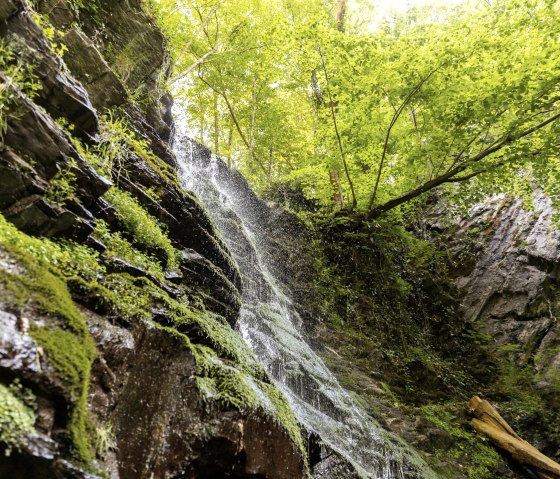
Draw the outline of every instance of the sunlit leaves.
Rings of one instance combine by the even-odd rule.
[[[557,113],[560,106],[560,2],[551,0],[497,0],[490,2],[470,2],[446,7],[415,9],[371,30],[371,18],[358,18],[350,11],[348,27],[344,33],[333,28],[333,2],[317,0],[211,0],[203,5],[190,0],[152,0],[162,13],[159,17],[170,37],[176,76],[188,71],[184,81],[175,84],[177,96],[184,106],[191,131],[226,158],[259,188],[278,181],[298,181],[308,195],[332,206],[329,172],[337,171],[348,203],[350,196],[332,120],[333,108],[350,175],[355,185],[359,208],[366,209],[379,174],[379,188],[374,199],[377,206],[441,177],[457,198],[478,197],[453,181],[459,178],[477,178],[471,186],[479,191],[507,190],[520,194],[538,184],[557,197],[559,129],[555,122],[527,134],[523,133]],[[457,170],[452,182],[444,175]]]

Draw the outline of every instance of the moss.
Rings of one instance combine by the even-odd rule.
[[[9,386],[0,383],[0,441],[6,445],[8,453],[14,447],[18,449],[25,445],[29,436],[35,432],[34,425],[36,418],[34,409],[35,405],[35,399],[32,393],[28,390],[22,388],[19,382],[14,382]]]
[[[208,371],[206,376],[197,376],[196,383],[199,390],[207,400],[226,406],[232,406],[242,410],[255,409],[259,403],[259,397],[254,388],[252,388],[248,382],[248,377],[235,368],[223,365],[217,366]]]
[[[4,270],[0,270],[0,281],[5,289],[5,296],[11,293],[10,297],[17,306],[23,307],[26,303],[33,302],[37,303],[39,309],[56,320],[61,320],[66,327],[79,337],[84,338],[88,335],[87,327],[81,315],[70,297],[64,282],[52,274],[48,269],[36,262],[32,257],[15,254],[12,249],[9,253],[25,267],[25,275],[12,274]]]
[[[204,310],[195,297],[189,306],[172,298],[149,278],[131,276],[125,273],[108,273],[99,263],[98,254],[87,248],[71,243],[58,244],[45,239],[32,238],[20,232],[0,216],[0,241],[3,246],[25,271],[21,276],[0,269],[0,278],[17,307],[35,304],[51,319],[43,328],[34,324],[31,334],[44,349],[47,361],[51,364],[68,393],[71,402],[70,419],[67,426],[68,436],[76,459],[83,463],[91,461],[93,440],[88,433],[86,410],[87,388],[91,363],[95,353],[85,322],[69,295],[68,287],[103,308],[107,308],[126,320],[159,320],[163,322],[159,327],[180,338],[193,353],[197,367],[196,384],[207,401],[220,407],[234,407],[244,411],[261,410],[275,418],[305,455],[305,450],[297,422],[287,402],[280,392],[268,382],[267,376],[239,334],[221,317]],[[157,262],[137,250],[119,235],[110,232],[103,224],[98,232],[110,248],[107,253],[127,260],[161,275],[162,271]],[[191,339],[180,331],[190,334]]]
[[[161,280],[164,280],[165,275],[160,263],[156,258],[141,251],[136,248],[118,232],[114,232],[110,231],[109,226],[103,221],[98,221],[93,235],[106,245],[107,249],[104,253],[109,256],[122,259],[142,269]]]
[[[137,201],[137,200],[126,193],[116,188],[113,188],[105,194],[105,198],[115,207],[118,217],[124,228],[130,235],[133,239],[134,243],[149,250],[163,250],[167,257],[167,267],[172,268],[177,266],[176,251],[159,222],[144,209]]]
[[[125,319],[151,319],[151,314],[150,312],[152,304],[150,294],[157,289],[150,281],[145,278],[137,278],[125,273],[114,273],[106,276],[103,280],[102,286],[110,291],[110,294],[105,295],[106,300],[111,302],[114,309],[117,312]]]
[[[89,464],[92,458],[89,438],[86,429],[86,403],[90,369],[95,353],[95,348],[84,319],[71,298],[65,282],[50,271],[57,268],[48,262],[49,258],[60,264],[59,274],[63,276],[66,269],[77,260],[70,260],[69,252],[47,240],[32,238],[19,231],[0,216],[0,244],[13,260],[17,262],[22,271],[9,272],[5,269],[0,269],[0,281],[3,285],[1,299],[20,308],[36,305],[50,320],[44,325],[33,324],[31,335],[44,349],[47,361],[51,364],[66,390],[70,400],[70,419],[67,427],[73,454],[76,460],[84,464]],[[89,271],[94,268],[88,260],[82,267],[82,271]]]
[[[109,171],[115,166],[121,167],[123,162],[132,155],[135,155],[143,160],[168,183],[173,185],[182,190],[177,174],[174,168],[165,162],[151,151],[149,146],[149,142],[139,138],[127,122],[125,113],[118,109],[113,109],[100,119],[101,136],[99,145],[96,150],[99,156],[109,163],[107,166]]]
[[[287,400],[281,392],[272,384],[265,384],[261,384],[262,389],[266,392],[273,408],[272,412],[277,421],[289,435],[298,448],[306,464],[307,462],[307,449],[304,444],[301,432],[301,428]]]
[[[219,335],[221,342],[215,341],[216,348],[219,352],[208,346],[194,343],[185,335],[168,326],[157,325],[157,327],[180,339],[193,354],[196,366],[196,385],[202,396],[210,405],[216,404],[221,407],[234,407],[244,411],[262,411],[269,415],[285,430],[296,446],[305,460],[307,453],[301,433],[300,427],[288,402],[281,392],[273,385],[269,383],[265,372],[255,361],[251,352],[238,334],[229,327],[222,329]],[[207,323],[216,319],[199,312],[190,312],[188,322]],[[229,344],[224,351],[223,347],[224,343]],[[230,360],[219,356],[225,354]]]
[[[232,330],[228,323],[220,316],[204,311],[199,311],[191,309],[171,300],[169,303],[172,308],[172,315],[175,320],[175,327],[181,328],[187,325],[196,325],[209,343],[220,355],[232,360],[245,371],[253,375],[258,378],[263,378],[265,374],[263,369],[256,361],[252,353],[237,331]]]
[[[67,391],[69,392],[72,403],[72,410],[67,428],[72,446],[72,455],[85,464],[89,464],[93,458],[91,448],[91,441],[87,429],[87,397],[91,365],[95,355],[95,347],[89,336],[86,340],[78,338],[72,333],[58,328],[52,329],[34,327],[30,334],[45,350],[47,360],[54,368],[57,375],[63,382]]]
[[[436,451],[436,457],[444,461],[447,457],[455,459],[464,464],[467,476],[471,479],[490,479],[495,477],[495,472],[500,462],[500,456],[493,447],[489,445],[486,439],[462,427],[464,420],[455,412],[462,410],[463,404],[447,403],[443,404],[434,404],[422,407],[420,411],[428,420],[451,435],[454,441],[450,449],[446,451]]]

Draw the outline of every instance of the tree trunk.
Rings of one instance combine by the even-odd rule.
[[[231,168],[232,166],[231,160],[232,154],[233,132],[233,127],[234,126],[230,125],[228,137],[227,149],[228,153],[227,160],[228,168]]]
[[[344,198],[343,195],[339,176],[337,170],[332,170],[329,175],[331,184],[333,188],[333,200],[336,206],[340,209],[343,207]]]
[[[470,422],[476,430],[487,436],[499,447],[508,452],[511,456],[522,464],[529,467],[542,479],[560,479],[560,465],[543,454],[525,440],[521,439],[490,403],[476,396],[469,401],[469,409],[476,417]]]
[[[344,23],[346,11],[346,1],[344,0],[338,0],[338,6],[336,18],[336,29],[341,32],[344,32],[344,27],[345,27]]]
[[[215,91],[214,94],[214,149],[215,154],[219,156],[219,126],[218,103],[218,95]]]

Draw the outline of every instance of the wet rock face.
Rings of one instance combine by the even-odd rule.
[[[107,470],[112,478],[131,479],[156,477],[205,478],[229,477],[238,478],[302,478],[303,465],[302,458],[285,432],[266,416],[243,413],[233,408],[211,406],[202,400],[195,383],[195,363],[192,353],[181,340],[146,324],[140,325],[130,331],[107,324],[102,318],[90,314],[90,325],[102,355],[93,368],[97,373],[90,391],[90,402],[92,410],[101,417],[108,417],[114,426],[115,441],[114,448],[106,460]]]
[[[0,38],[18,48],[18,55],[32,66],[32,80],[39,86],[34,95],[24,87],[11,89],[10,106],[1,131],[0,160],[0,213],[22,233],[59,242],[63,239],[89,245],[100,254],[95,257],[105,274],[144,286],[189,307],[195,298],[206,313],[215,313],[234,326],[240,307],[241,274],[217,231],[198,199],[180,186],[172,167],[177,163],[168,146],[171,131],[170,98],[158,90],[158,75],[167,68],[164,36],[142,10],[140,1],[100,0],[92,3],[57,0],[38,2],[36,13],[25,0],[0,1]],[[14,388],[25,412],[25,390],[33,395],[34,433],[15,446],[0,443],[0,476],[14,479],[34,477],[96,479],[100,470],[112,478],[250,478],[293,479],[305,477],[305,463],[293,439],[270,413],[204,401],[196,383],[197,367],[188,336],[171,329],[171,313],[159,304],[147,305],[142,320],[132,320],[109,306],[102,290],[92,293],[75,279],[57,283],[58,292],[38,283],[48,272],[50,257],[46,256],[36,279],[24,248],[16,249],[3,235],[0,241],[0,384]],[[101,219],[115,232],[121,228],[117,213],[103,196],[115,183],[163,225],[177,253],[176,265],[160,277],[122,259],[106,254],[107,246],[91,235]],[[117,107],[136,136],[147,144],[160,166],[159,170],[143,156],[130,153],[118,172],[104,176],[90,166],[86,154],[70,139],[68,126],[86,148],[96,148],[101,119],[107,109]],[[79,349],[49,349],[37,339],[37,332],[42,330],[78,341]],[[62,32],[67,50],[56,54],[36,16],[37,12]],[[58,177],[72,177],[72,194],[61,201],[52,191]],[[64,372],[76,383],[86,382],[87,401],[82,404],[76,384],[69,388],[63,369],[65,360],[77,368]],[[79,459],[77,453],[79,435],[86,437],[92,460]],[[95,352],[77,366],[71,361],[83,352],[90,340]],[[129,91],[149,100],[142,109],[130,100]],[[4,70],[0,74],[0,87],[11,82]],[[64,323],[67,310],[73,310],[74,324]],[[84,417],[75,414],[87,410],[89,432]],[[157,248],[148,254],[165,257]],[[215,358],[230,365],[231,357]],[[95,15],[86,8],[96,4]]]
[[[469,219],[453,223],[451,245],[458,265],[454,273],[456,283],[461,293],[461,309],[466,319],[475,322],[495,339],[498,347],[510,344],[520,345],[523,361],[534,358],[538,369],[560,368],[560,353],[553,354],[554,347],[560,340],[558,328],[554,319],[558,306],[558,267],[560,259],[560,232],[552,223],[552,212],[550,201],[540,193],[534,196],[534,211],[527,211],[519,201],[510,198],[498,197],[474,208]],[[466,262],[461,258],[470,258]]]

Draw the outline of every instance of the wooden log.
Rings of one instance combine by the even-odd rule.
[[[499,447],[507,451],[516,460],[525,465],[530,466],[541,479],[560,479],[560,465],[540,452],[540,451],[516,434],[515,432],[492,405],[487,401],[475,396],[469,401],[469,408],[475,417],[471,422],[475,429],[488,437]]]
[[[474,416],[484,422],[491,424],[516,438],[521,439],[491,404],[487,401],[482,399],[478,396],[474,396],[469,402],[469,409]]]

